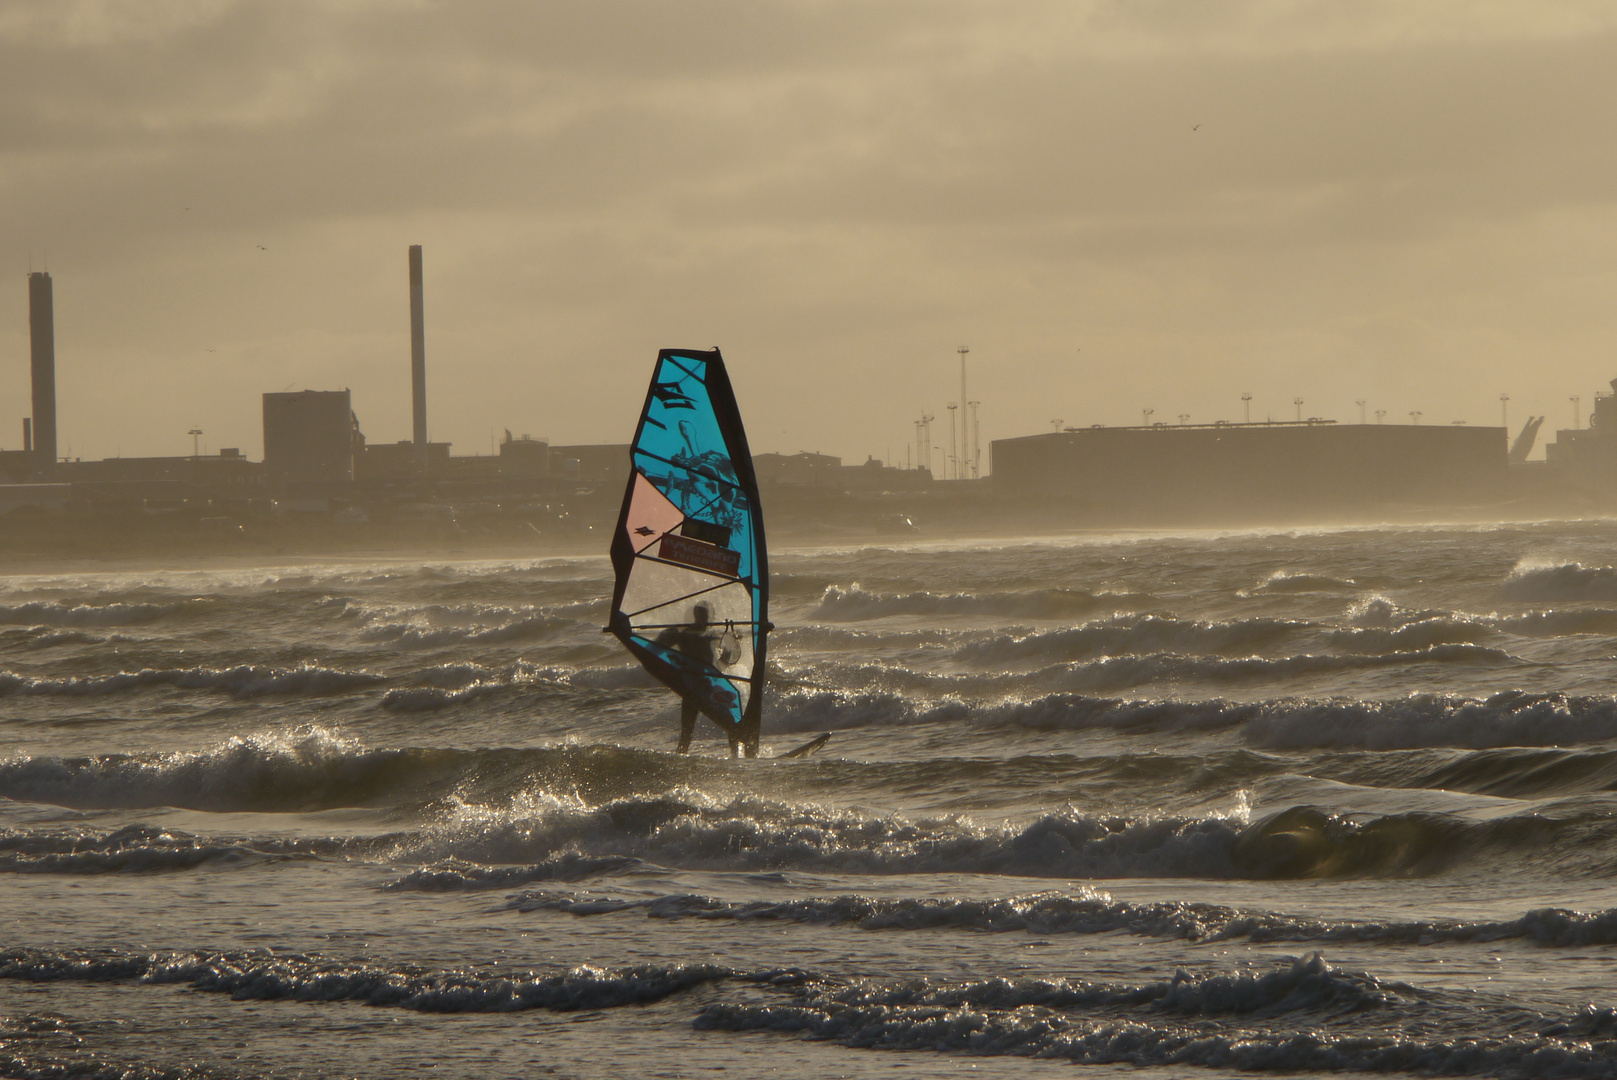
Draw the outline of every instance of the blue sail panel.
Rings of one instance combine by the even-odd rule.
[[[755,741],[761,711],[768,600],[767,565],[756,483],[749,450],[720,352],[664,349],[659,355],[631,450],[631,473],[611,550],[616,578],[610,628],[659,680],[697,703],[702,712],[722,725],[740,727]]]

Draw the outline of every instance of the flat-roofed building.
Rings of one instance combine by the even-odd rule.
[[[1316,511],[1365,508],[1388,503],[1450,504],[1499,495],[1507,474],[1507,429],[1450,425],[1346,425],[1307,421],[1296,423],[1084,428],[994,441],[990,446],[994,490],[1030,500],[1062,500],[1095,507],[1240,514],[1243,510],[1294,507]]]
[[[345,483],[354,480],[354,455],[357,427],[351,406],[350,393],[347,389],[338,391],[306,391],[263,394],[264,466],[270,480],[282,483]]]
[[[505,439],[499,444],[499,470],[502,475],[520,478],[544,478],[550,476],[550,448],[547,439],[534,439],[526,434],[514,438],[508,430]]]

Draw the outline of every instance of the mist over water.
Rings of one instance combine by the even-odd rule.
[[[921,1074],[1041,1075],[1071,1061],[1163,1076],[1271,1069],[1289,1073],[1589,1077],[1617,1076],[1612,963],[1617,937],[1616,525],[1587,523],[1125,536],[776,552],[766,754],[832,731],[829,747],[804,761],[729,762],[711,725],[690,757],[674,756],[678,705],[600,632],[611,587],[605,558],[418,564],[400,562],[0,578],[0,918],[0,1034],[10,1075],[565,1075],[889,1075],[897,1062]]]

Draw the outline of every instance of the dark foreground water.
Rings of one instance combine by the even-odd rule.
[[[859,548],[778,554],[769,751],[836,732],[816,759],[729,763],[717,737],[675,757],[677,709],[604,635],[606,560],[313,566],[0,578],[0,1076],[997,1076],[1298,1074],[1613,1077],[1617,1064],[1617,524],[1603,523],[1096,538],[1018,544]]]

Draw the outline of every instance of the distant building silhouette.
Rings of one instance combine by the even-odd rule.
[[[1612,379],[1612,392],[1599,392],[1595,396],[1587,428],[1557,430],[1555,442],[1546,445],[1546,461],[1550,469],[1573,487],[1581,490],[1606,494],[1617,493],[1617,395],[1617,379]]]
[[[997,492],[1030,500],[1061,500],[1098,509],[1152,509],[1167,514],[1285,510],[1348,511],[1392,503],[1449,504],[1497,494],[1507,474],[1507,432],[1501,427],[1393,425],[1345,425],[1306,421],[1297,423],[1085,428],[995,441],[991,444],[993,484]]]
[[[504,439],[499,446],[500,475],[533,479],[549,477],[551,467],[549,440],[540,439],[536,440],[525,434],[519,438],[513,438],[510,431],[506,431]]]
[[[263,394],[264,467],[270,481],[283,484],[324,484],[353,482],[355,446],[359,438],[357,424],[351,406],[350,391],[309,391]]]

